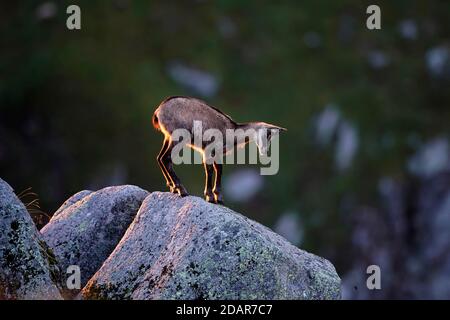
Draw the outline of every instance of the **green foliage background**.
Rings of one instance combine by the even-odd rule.
[[[449,43],[450,1],[385,1],[377,3],[382,7],[382,30],[370,31],[365,26],[367,1],[287,1],[280,3],[261,1],[163,1],[57,1],[58,11],[54,19],[37,20],[35,12],[40,1],[10,1],[1,5],[0,114],[0,175],[19,191],[31,186],[39,194],[44,211],[52,212],[70,195],[111,174],[118,163],[127,169],[126,183],[135,184],[151,191],[166,189],[155,159],[163,137],[151,128],[151,114],[165,96],[181,94],[192,95],[168,77],[167,66],[170,61],[177,60],[213,74],[220,80],[220,89],[216,97],[206,100],[231,115],[238,121],[259,120],[278,124],[290,130],[281,137],[281,162],[279,175],[266,177],[264,190],[251,203],[241,204],[227,203],[233,208],[271,227],[285,210],[298,211],[305,229],[304,248],[333,259],[339,269],[346,269],[345,253],[350,210],[360,205],[378,206],[377,187],[379,179],[385,176],[406,179],[405,161],[417,150],[407,141],[412,136],[421,141],[450,133],[449,79],[433,80],[426,71],[425,54],[432,47]],[[334,168],[334,148],[320,149],[313,141],[313,119],[329,103],[336,104],[343,116],[355,125],[359,134],[359,150],[350,170],[340,173]],[[203,186],[202,166],[184,166],[177,168],[191,193],[201,195]],[[82,31],[67,31],[65,7],[74,2],[82,9]],[[398,22],[410,18],[420,25],[417,40],[407,41],[398,34]],[[367,55],[370,50],[381,50],[390,57],[390,63],[383,69],[373,69],[368,65]],[[340,41],[339,34],[341,19],[347,15],[353,19],[353,33],[348,41]],[[235,23],[236,31],[232,37],[224,37],[218,30],[218,23],[225,18]],[[315,49],[306,46],[302,37],[311,30],[321,36],[321,45]],[[226,166],[225,175],[237,167]]]

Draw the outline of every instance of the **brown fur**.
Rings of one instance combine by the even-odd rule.
[[[192,133],[194,121],[201,121],[204,131],[211,128],[221,130],[225,134],[225,129],[234,129],[239,125],[227,115],[215,108],[198,99],[188,97],[176,96],[174,97],[170,97],[164,100],[155,111],[153,117],[153,124],[156,129],[163,130],[166,134],[170,134],[175,130],[181,128],[186,129]]]
[[[194,121],[200,121],[204,132],[209,129],[221,130],[224,141],[226,138],[226,132],[229,128],[233,130],[240,129],[245,131],[248,129],[274,129],[284,131],[285,129],[277,126],[262,122],[252,122],[240,124],[236,123],[232,118],[219,110],[198,99],[181,96],[174,96],[164,99],[153,114],[152,121],[154,128],[162,132],[165,137],[161,151],[158,155],[157,160],[171,192],[177,193],[183,196],[187,195],[187,191],[181,183],[174,171],[171,156],[171,151],[174,145],[179,142],[172,141],[172,133],[178,129],[185,129],[194,134],[193,129]],[[204,154],[204,164],[206,176],[205,191],[205,196],[207,201],[217,203],[222,203],[221,186],[222,164],[214,162],[213,164],[209,164]],[[228,152],[239,146],[246,144],[258,134],[254,131],[253,136],[235,138],[234,144],[232,141],[229,145],[223,144],[224,152]],[[202,141],[202,147],[195,146],[190,143],[189,146],[203,153],[208,142]],[[216,177],[214,181],[212,179],[214,172]]]

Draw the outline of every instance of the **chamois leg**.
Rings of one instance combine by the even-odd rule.
[[[188,195],[188,193],[184,186],[182,185],[180,180],[176,174],[173,168],[173,165],[171,157],[171,152],[174,146],[173,142],[171,141],[170,140],[168,146],[166,150],[163,154],[161,159],[162,163],[165,168],[168,175],[173,184],[173,192],[178,194],[183,197]]]
[[[215,203],[215,200],[214,195],[212,190],[213,186],[213,178],[214,170],[213,165],[209,164],[207,164],[205,160],[204,162],[205,176],[206,176],[204,193],[206,201],[213,203]]]
[[[159,165],[164,177],[165,178],[167,187],[169,187],[170,191],[171,192],[175,192],[173,183],[162,161],[162,158],[168,147],[170,142],[169,143],[169,139],[164,139],[162,148],[161,149],[157,157],[157,159],[158,165]]]
[[[216,203],[219,204],[223,204],[223,199],[221,187],[222,170],[222,166],[224,165],[214,162],[215,180],[213,191],[215,198]]]

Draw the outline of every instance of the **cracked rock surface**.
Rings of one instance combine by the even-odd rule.
[[[60,271],[52,251],[44,242],[29,214],[24,205],[18,198],[11,187],[4,181],[0,177],[0,300],[26,299],[27,300],[42,300],[47,299],[58,300],[63,299],[56,284],[59,282]]]
[[[145,199],[137,215],[120,242],[102,266],[89,281],[81,293],[83,299],[340,299],[340,279],[331,263],[324,259],[299,249],[269,229],[225,207],[208,203],[197,197],[181,197],[168,193],[154,192]]]
[[[64,273],[64,277],[68,277],[72,273],[66,273],[67,268],[72,265],[79,266],[80,270],[82,288],[112,252],[134,218],[142,202],[149,193],[138,187],[130,185],[106,187],[96,192],[84,191],[76,194],[67,200],[52,218],[48,224],[40,230],[45,241],[55,254]],[[66,297],[72,297],[80,291],[71,289],[63,292]],[[66,282],[63,278],[63,288]]]

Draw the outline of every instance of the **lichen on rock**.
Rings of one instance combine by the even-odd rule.
[[[61,271],[52,251],[45,243],[22,202],[18,199],[13,190],[6,182],[0,179],[0,295],[0,299],[62,299],[59,289],[57,284],[60,282]]]
[[[329,261],[299,249],[271,230],[223,206],[211,204],[197,197],[182,197],[169,193],[155,192],[151,194],[135,186],[108,187],[95,192],[83,191],[69,198],[39,234],[26,209],[7,184],[0,179],[0,227],[4,232],[0,234],[0,299],[57,299],[66,298],[99,299],[285,299],[340,299],[340,280],[333,266]],[[80,266],[82,291],[65,287],[67,274],[65,272],[70,265]]]
[[[332,264],[326,260],[301,250],[289,243],[283,238],[265,227],[225,207],[210,204],[197,197],[187,197],[183,198],[167,193],[155,192],[146,198],[133,222],[116,248],[82,291],[82,298],[87,299],[336,299],[340,298],[340,280]]]
[[[121,186],[108,187],[95,192],[85,191],[78,193],[67,200],[63,206],[58,210],[58,215],[54,216],[47,225],[42,228],[41,232],[46,242],[52,249],[60,263],[62,269],[66,270],[71,265],[79,266],[81,274],[81,286],[85,285],[90,278],[100,267],[118,243],[136,214],[141,204],[148,192],[135,186],[127,185]],[[72,298],[80,291],[75,289],[66,289],[62,292],[66,298]]]

